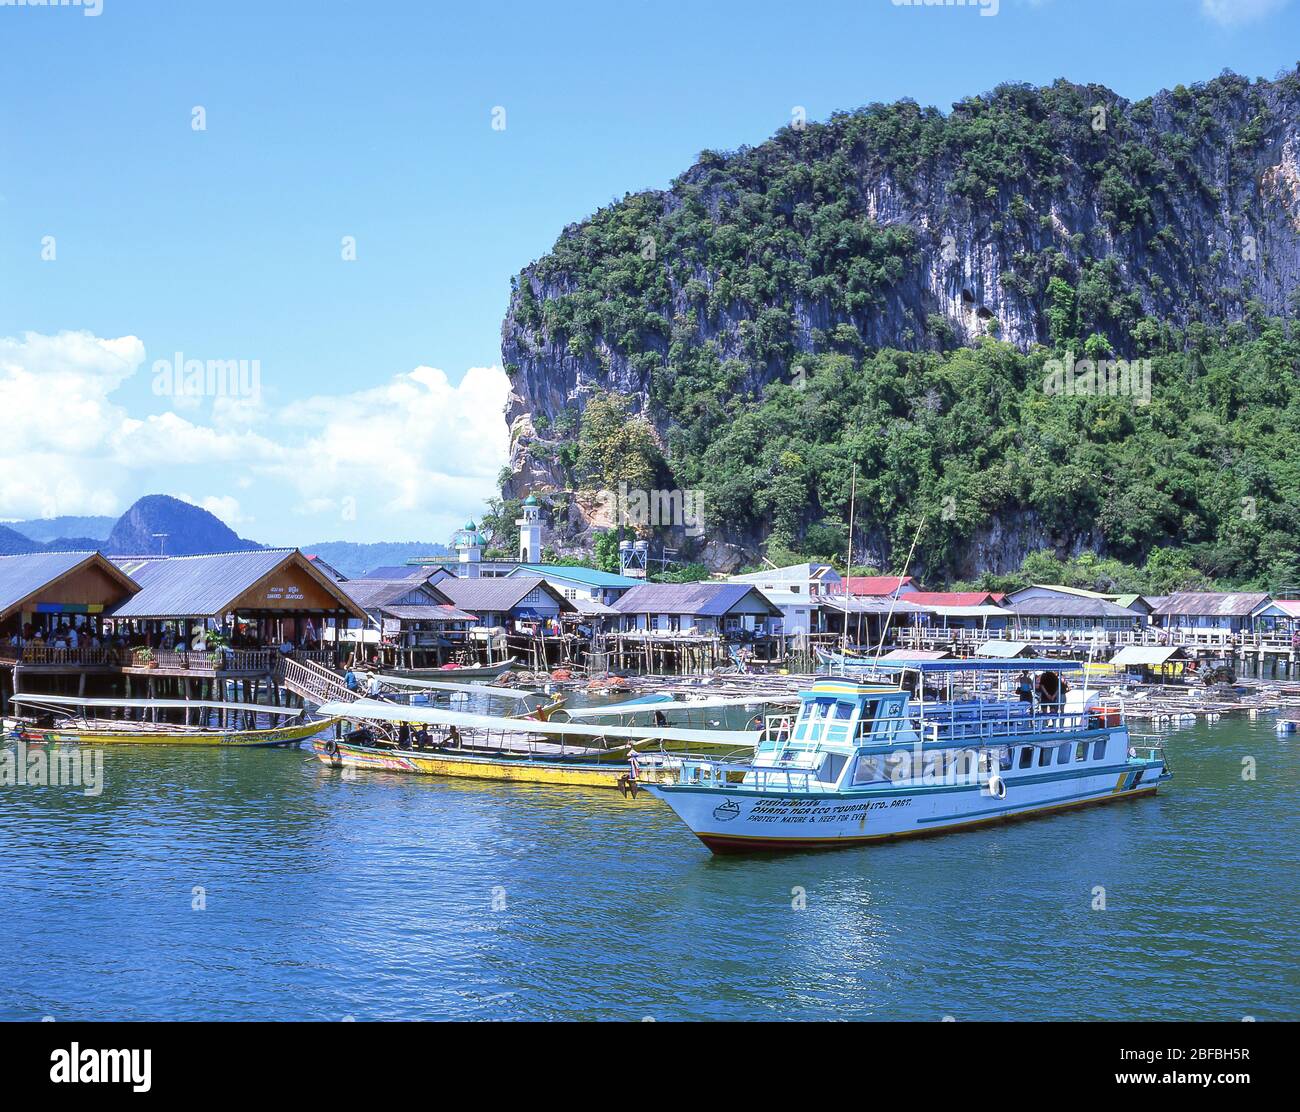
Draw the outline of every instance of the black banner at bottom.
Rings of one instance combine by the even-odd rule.
[[[4,1029],[7,1093],[37,1097],[73,1095],[94,1099],[108,1094],[217,1097],[284,1092],[298,1098],[369,1097],[417,1078],[474,1090],[483,1085],[500,1099],[517,1087],[522,1098],[589,1087],[593,1097],[609,1087],[686,1084],[702,1095],[726,1090],[728,1101],[750,1090],[770,1099],[822,1090],[828,1084],[863,1083],[866,1097],[883,1081],[914,1086],[917,1100],[949,1092],[964,1095],[996,1081],[994,1092],[1014,1077],[1016,1091],[1028,1095],[1039,1080],[1049,1093],[1083,1097],[1128,1089],[1225,1098],[1233,1089],[1250,1093],[1286,1082],[1294,1029],[1288,1024],[1044,1024],[901,1023],[752,1025],[606,1024],[370,1024],[366,1023],[8,1024]]]

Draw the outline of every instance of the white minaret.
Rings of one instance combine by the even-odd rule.
[[[540,519],[540,506],[535,496],[531,494],[522,503],[522,517],[515,522],[520,529],[520,549],[519,562],[525,564],[541,562],[542,556],[542,525]]]
[[[480,565],[484,540],[478,531],[476,523],[472,520],[455,535],[455,547],[459,557],[459,577],[464,578],[478,578],[480,574]]]

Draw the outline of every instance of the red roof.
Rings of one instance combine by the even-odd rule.
[[[1300,617],[1300,600],[1292,599],[1273,599],[1274,604],[1285,613],[1292,617]]]
[[[913,586],[912,576],[878,576],[876,577],[846,577],[844,581],[848,591],[851,595],[885,597],[892,594],[902,586]]]
[[[913,592],[905,596],[908,603],[924,606],[976,606],[988,604],[994,599],[990,592],[970,591],[968,592]]]

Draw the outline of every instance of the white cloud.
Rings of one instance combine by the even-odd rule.
[[[5,435],[0,438],[0,519],[88,513],[118,513],[143,493],[172,493],[180,481],[193,490],[195,470],[212,469],[211,490],[181,497],[209,509],[231,525],[256,521],[283,526],[286,514],[320,518],[321,536],[349,534],[376,540],[435,536],[430,519],[459,520],[478,513],[507,457],[507,434],[502,414],[509,391],[508,379],[500,368],[473,368],[454,386],[443,371],[423,365],[366,390],[342,395],[317,395],[289,405],[214,404],[206,421],[195,411],[133,414],[114,395],[145,363],[145,346],[138,338],[101,339],[83,331],[0,339],[0,413],[5,413]],[[335,527],[353,521],[353,530]]]
[[[1285,7],[1289,0],[1201,0],[1202,13],[1209,19],[1223,26],[1233,26],[1252,22],[1265,17]]]
[[[210,496],[200,499],[194,498],[187,494],[180,493],[175,495],[178,499],[200,507],[215,515],[227,525],[233,527],[249,523],[253,520],[244,516],[238,500],[231,496]]]

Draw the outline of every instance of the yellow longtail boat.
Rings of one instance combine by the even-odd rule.
[[[242,748],[294,746],[335,724],[333,719],[291,722],[264,728],[174,724],[144,720],[91,718],[86,712],[93,710],[139,711],[145,713],[176,711],[252,716],[286,719],[302,718],[304,709],[194,700],[109,699],[15,693],[11,702],[61,719],[49,725],[20,720],[15,733],[27,744],[148,745],[174,745]]]
[[[318,759],[334,768],[359,768],[443,776],[616,789],[635,796],[641,786],[673,776],[680,760],[676,752],[752,752],[761,732],[596,725],[466,713],[363,699],[352,703],[327,703],[319,713],[365,725],[342,740],[317,740],[312,747]],[[411,727],[435,728],[425,744],[409,732]],[[404,740],[394,745],[394,734]]]

